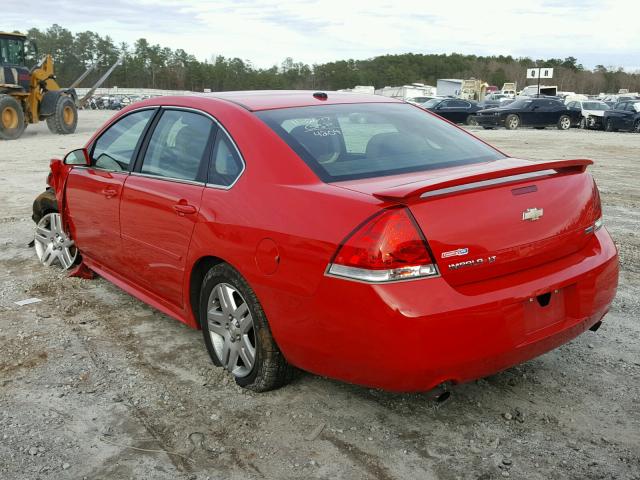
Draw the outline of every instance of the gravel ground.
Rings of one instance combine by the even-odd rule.
[[[618,296],[603,326],[546,355],[493,376],[455,388],[449,401],[438,405],[426,394],[397,395],[345,384],[303,373],[288,387],[263,395],[244,391],[209,362],[200,334],[142,304],[102,279],[90,281],[66,278],[59,269],[41,267],[26,244],[32,239],[31,201],[42,191],[49,158],[81,145],[110,114],[102,111],[82,111],[77,134],[66,136],[51,135],[44,125],[29,128],[22,140],[0,143],[0,431],[0,479],[245,479],[249,478],[396,479],[488,479],[506,477],[522,479],[640,479],[640,237],[640,168],[640,134],[545,130],[474,130],[477,134],[512,155],[535,159],[591,158],[598,162],[592,170],[601,189],[606,224],[619,246],[622,266]],[[33,296],[42,302],[20,307],[13,302]]]

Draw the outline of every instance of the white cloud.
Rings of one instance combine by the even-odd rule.
[[[114,40],[131,43],[140,37],[173,48],[182,48],[201,59],[222,55],[250,60],[255,66],[266,67],[279,63],[286,57],[312,64],[338,59],[365,58],[388,53],[460,53],[484,55],[499,54],[540,58],[574,56],[589,66],[597,64],[630,66],[640,64],[638,42],[640,35],[629,19],[640,17],[640,0],[548,0],[524,2],[495,2],[484,5],[476,0],[459,0],[448,2],[372,0],[365,2],[331,0],[317,1],[266,0],[262,1],[234,0],[209,1],[184,0],[179,3],[168,0],[118,0],[87,11],[84,3],[76,0],[63,0],[56,8],[43,10],[29,3],[29,19],[22,14],[21,25],[32,22],[41,27],[48,26],[54,21],[74,31],[91,30],[110,35]],[[69,10],[78,14],[69,16]]]

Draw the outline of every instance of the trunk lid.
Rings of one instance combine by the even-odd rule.
[[[357,181],[343,187],[371,194],[388,203],[402,203],[408,206],[426,237],[443,277],[452,285],[471,283],[531,268],[573,253],[583,248],[591,237],[586,229],[594,224],[596,196],[595,185],[590,175],[584,172],[591,160],[569,160],[554,162],[531,162],[513,159],[505,159],[464,168],[446,169],[422,175],[420,179],[396,178],[394,186],[392,179],[373,179],[373,182]]]

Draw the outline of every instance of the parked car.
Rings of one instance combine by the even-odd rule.
[[[474,117],[477,112],[482,109],[476,101],[451,98],[434,98],[423,104],[422,107],[454,123],[463,123],[469,125],[475,124]]]
[[[499,92],[495,92],[497,93],[492,93],[486,96],[482,102],[481,101],[479,105],[484,108],[492,108],[501,106],[514,99],[509,96]]]
[[[426,391],[443,382],[464,382],[493,373],[551,350],[589,329],[597,330],[614,297],[619,273],[616,247],[603,225],[600,198],[592,176],[586,172],[591,160],[529,161],[511,158],[457,127],[414,105],[381,96],[315,92],[278,92],[229,92],[206,96],[162,97],[136,103],[116,113],[84,146],[51,163],[48,189],[34,201],[35,249],[42,263],[73,267],[72,274],[87,277],[94,272],[162,312],[203,331],[204,342],[214,364],[226,368],[239,385],[261,392],[287,383],[295,367],[348,382],[397,391]]]
[[[640,99],[634,100],[619,102],[611,109],[604,112],[603,119],[604,126],[607,131],[612,131],[625,130],[640,133]]]
[[[569,110],[575,111],[580,113],[579,127],[585,129],[603,129],[603,124],[602,120],[605,111],[611,108],[605,103],[601,101],[587,100],[582,101],[572,101],[566,104]]]
[[[417,105],[420,105],[430,100],[436,96],[419,96],[421,97],[416,97],[408,98],[404,101]]]
[[[503,126],[512,130],[524,126],[531,126],[537,128],[556,125],[558,129],[567,130],[573,125],[578,125],[581,113],[567,109],[561,100],[542,98],[521,98],[507,105],[497,108],[487,109],[477,112],[475,119],[477,123],[487,129]]]

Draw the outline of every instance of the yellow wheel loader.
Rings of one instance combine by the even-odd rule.
[[[50,131],[59,134],[69,134],[75,132],[78,118],[76,106],[77,97],[74,88],[62,89],[56,81],[52,57],[48,54],[41,63],[30,69],[25,66],[28,50],[25,36],[21,34],[0,32],[0,139],[11,140],[21,136],[28,124],[33,124],[45,120]],[[31,52],[35,58],[38,52]]]

